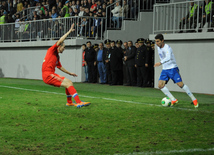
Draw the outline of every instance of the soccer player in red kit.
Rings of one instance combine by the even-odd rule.
[[[68,71],[63,67],[62,66],[59,59],[59,53],[63,53],[64,49],[65,49],[65,45],[64,41],[69,34],[74,31],[74,25],[73,23],[69,31],[60,38],[53,46],[49,48],[44,59],[42,67],[42,75],[43,81],[47,84],[52,85],[58,87],[62,86],[66,88],[67,101],[66,105],[69,106],[75,106],[79,108],[83,106],[91,105],[90,104],[90,102],[83,102],[80,100],[76,90],[73,85],[72,81],[66,78],[55,73],[55,67],[56,67],[63,72],[75,77],[78,76],[74,73],[72,73]],[[72,97],[75,99],[76,103],[72,103]]]

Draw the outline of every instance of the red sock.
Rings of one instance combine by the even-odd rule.
[[[67,99],[67,103],[72,103],[72,96],[69,92],[67,88],[65,89],[66,91]]]
[[[67,88],[68,92],[72,95],[76,102],[76,103],[80,103],[81,101],[79,98],[79,97],[75,88],[73,87],[75,86],[69,86],[71,87]]]

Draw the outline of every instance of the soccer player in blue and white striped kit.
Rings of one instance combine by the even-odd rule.
[[[175,83],[187,93],[192,100],[192,104],[193,103],[195,108],[197,108],[199,105],[196,98],[194,96],[189,89],[187,85],[185,85],[182,81],[182,79],[179,73],[179,69],[176,63],[176,61],[174,55],[170,46],[164,43],[164,38],[162,34],[157,34],[155,37],[155,41],[158,49],[158,53],[161,60],[160,62],[155,63],[154,67],[158,67],[158,66],[162,65],[162,69],[163,68],[160,76],[158,86],[161,91],[168,97],[171,99],[171,106],[174,106],[177,102],[178,104],[178,100],[173,96],[165,85],[169,80],[170,79],[172,79],[174,83]]]

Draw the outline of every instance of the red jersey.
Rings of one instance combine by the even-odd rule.
[[[59,56],[57,50],[57,49],[59,46],[58,47],[56,42],[53,46],[48,49],[45,57],[43,61],[42,69],[42,73],[46,72],[47,73],[54,73],[55,71],[55,67],[59,68],[63,67],[62,66],[59,60]]]
[[[92,9],[95,9],[94,11],[92,12],[95,13],[96,13],[96,11],[95,7],[96,9],[97,5],[96,3],[92,5],[91,8]]]
[[[82,58],[83,56],[82,63],[83,68],[85,65],[85,51],[83,51]]]

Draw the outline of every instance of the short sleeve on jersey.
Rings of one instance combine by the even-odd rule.
[[[53,52],[56,51],[59,46],[57,46],[57,41],[54,45],[49,48],[49,50]]]

